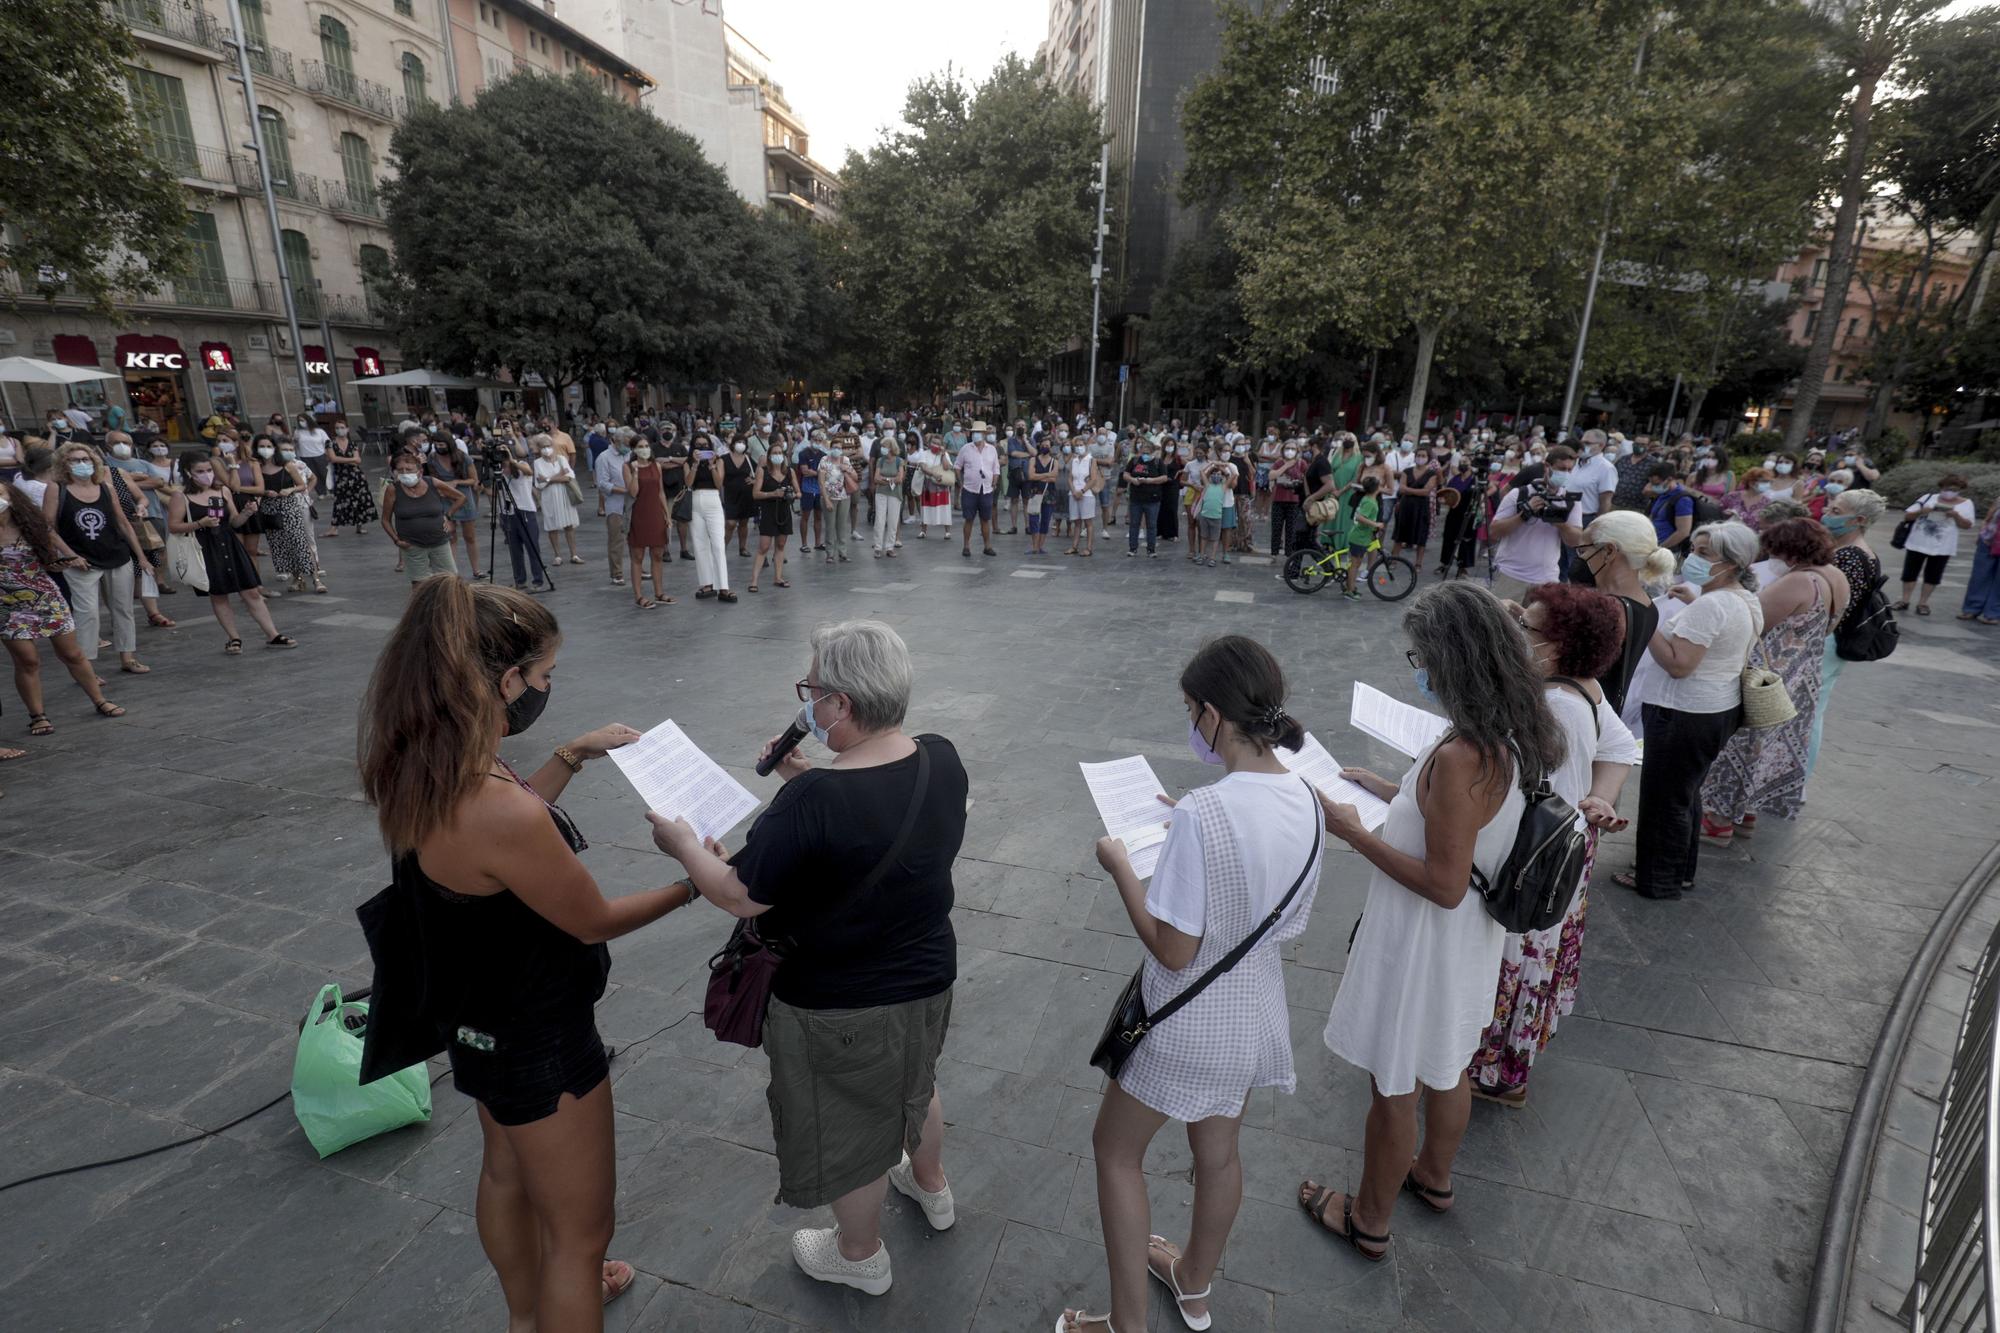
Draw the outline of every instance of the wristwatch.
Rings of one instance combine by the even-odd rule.
[[[556,746],[553,751],[554,756],[565,764],[573,774],[580,773],[584,763],[566,746]]]

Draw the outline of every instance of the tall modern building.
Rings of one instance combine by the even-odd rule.
[[[561,74],[583,69],[635,104],[652,83],[638,68],[555,19],[551,7],[528,0],[238,0],[260,116],[254,140],[226,8],[184,0],[111,0],[140,46],[140,60],[126,71],[134,109],[152,153],[172,165],[189,192],[194,268],[187,277],[105,319],[69,291],[23,292],[17,307],[0,314],[0,355],[24,354],[116,372],[119,378],[77,385],[76,400],[94,408],[116,403],[157,424],[168,439],[188,439],[212,409],[255,418],[333,404],[365,424],[383,424],[400,406],[379,393],[357,394],[345,381],[404,369],[362,279],[365,263],[390,245],[378,192],[392,133],[413,106],[429,101],[470,101],[490,83],[524,70]],[[303,384],[278,282],[280,252],[290,277],[307,380]],[[13,407],[32,417],[60,404],[48,391],[9,386]],[[262,142],[279,214],[273,235],[253,145]]]
[[[1048,33],[1038,52],[1054,85],[1080,93],[1101,107],[1110,144],[1112,233],[1106,256],[1106,278],[1117,296],[1105,306],[1110,338],[1099,350],[1099,403],[1116,395],[1119,365],[1130,365],[1135,403],[1145,402],[1143,324],[1175,247],[1198,227],[1200,219],[1180,206],[1176,192],[1186,153],[1177,115],[1182,97],[1219,59],[1222,24],[1214,0],[1050,0]],[[1087,347],[1080,358],[1073,354],[1059,360],[1060,388],[1081,397],[1088,363]]]

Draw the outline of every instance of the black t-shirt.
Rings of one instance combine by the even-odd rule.
[[[1157,501],[1165,494],[1166,488],[1160,484],[1130,485],[1133,481],[1169,476],[1169,469],[1157,456],[1150,460],[1144,459],[1136,455],[1127,461],[1122,470],[1132,498],[1142,501]]]
[[[1625,615],[1626,631],[1619,657],[1610,668],[1599,675],[1598,682],[1613,710],[1622,713],[1627,689],[1638,665],[1647,651],[1650,640],[1659,623],[1659,612],[1657,606],[1620,596],[1618,600]]]
[[[789,950],[774,979],[773,995],[791,1005],[813,1009],[858,1008],[907,1002],[940,994],[956,979],[956,943],[949,915],[955,899],[951,870],[964,836],[968,779],[953,745],[942,737],[926,735],[912,738],[930,753],[929,786],[915,827],[898,861],[862,899],[855,892],[888,850],[908,810],[917,768],[916,754],[888,764],[852,770],[816,769],[787,782],[758,821],[732,862],[751,899],[772,907],[759,921],[760,932],[788,943]]]
[[[1304,497],[1310,497],[1326,485],[1332,474],[1333,466],[1328,453],[1318,453],[1312,460],[1306,469],[1305,478]]]

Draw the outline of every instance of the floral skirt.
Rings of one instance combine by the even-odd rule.
[[[1476,1085],[1491,1093],[1525,1087],[1532,1064],[1553,1037],[1560,1019],[1573,1011],[1580,977],[1580,960],[1589,885],[1597,851],[1598,830],[1589,831],[1587,858],[1574,900],[1562,921],[1544,931],[1508,936],[1503,953],[1493,1019],[1467,1072]]]

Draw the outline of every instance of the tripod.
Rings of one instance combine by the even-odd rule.
[[[492,481],[494,502],[489,511],[489,534],[487,582],[493,582],[499,542],[498,535],[503,512],[511,528],[520,518],[520,512],[513,502],[506,472],[510,460],[497,470],[489,470],[488,475]],[[535,580],[552,592],[555,585],[539,553],[540,533],[531,529],[525,536],[530,564]]]

